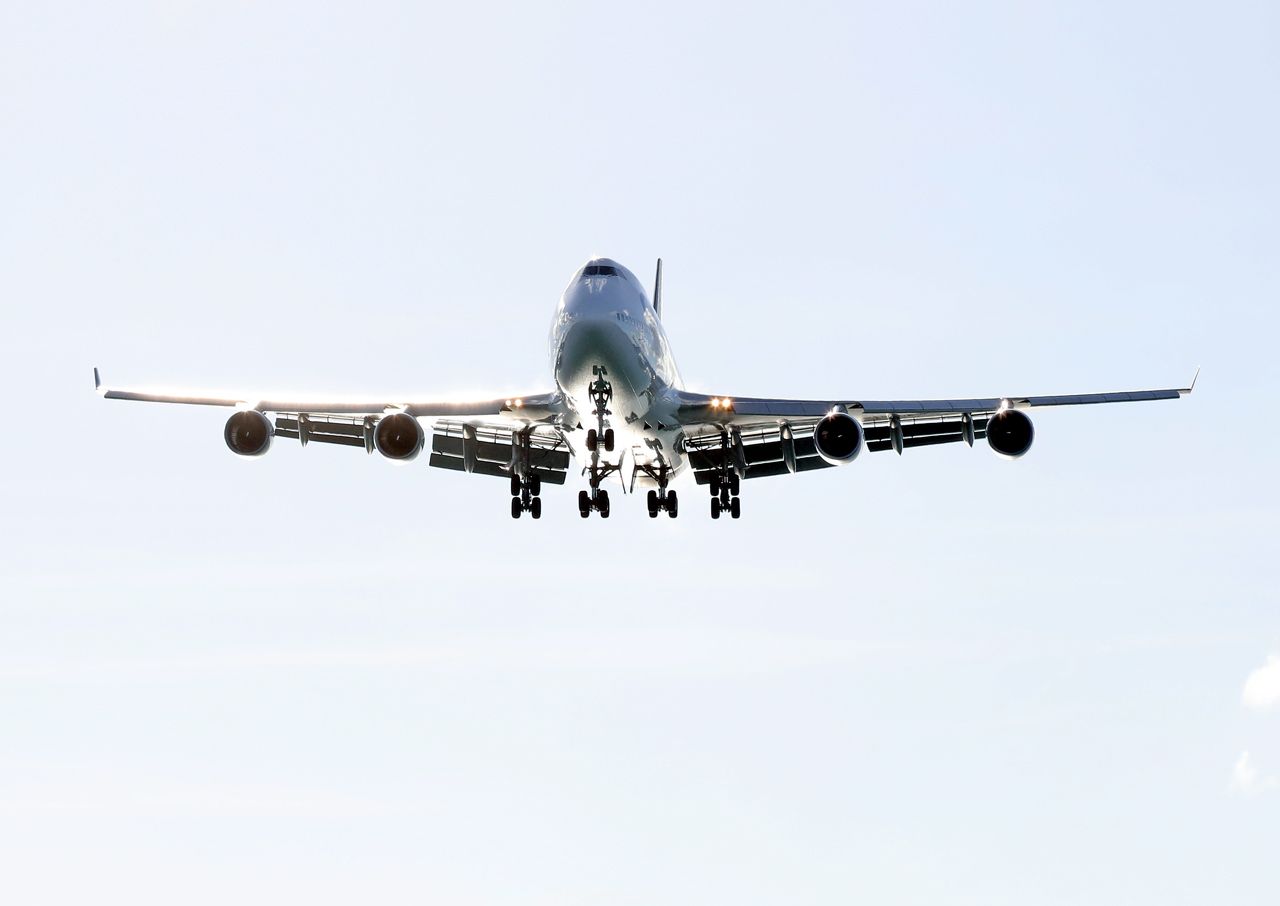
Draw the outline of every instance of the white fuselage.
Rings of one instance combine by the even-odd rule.
[[[605,460],[616,463],[629,454],[639,463],[663,462],[678,471],[682,458],[675,449],[680,432],[675,415],[676,401],[669,391],[683,388],[668,339],[648,294],[630,271],[608,258],[592,259],[577,272],[560,299],[551,330],[550,347],[554,380],[566,403],[564,433],[579,459],[591,460],[585,444],[586,430],[601,427],[590,387],[603,376],[613,393],[602,426],[614,429],[616,441],[613,453],[597,452]]]

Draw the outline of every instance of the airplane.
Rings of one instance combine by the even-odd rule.
[[[919,446],[984,440],[997,455],[1016,460],[1031,449],[1035,431],[1027,410],[1047,407],[1174,399],[1193,392],[1195,377],[1187,388],[1087,394],[924,400],[867,400],[848,397],[796,400],[685,391],[662,321],[662,260],[658,260],[652,298],[630,270],[610,258],[590,258],[573,275],[556,308],[550,338],[553,389],[528,394],[462,402],[399,395],[368,399],[293,399],[105,387],[95,366],[95,390],[105,398],[234,408],[223,429],[229,450],[247,458],[264,455],[276,437],[355,447],[400,463],[415,459],[431,441],[429,466],[508,480],[511,517],[542,517],[541,484],[564,485],[574,459],[587,483],[577,500],[580,517],[610,517],[612,500],[603,482],[616,475],[624,495],[645,489],[648,515],[678,517],[680,500],[671,482],[686,471],[710,491],[710,517],[741,517],[741,481],[849,465],[864,451],[902,451]]]

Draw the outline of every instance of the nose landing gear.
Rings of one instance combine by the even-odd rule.
[[[586,471],[589,477],[590,490],[579,491],[578,506],[580,517],[587,518],[593,510],[603,518],[608,518],[610,514],[610,504],[608,492],[599,487],[604,478],[618,470],[618,464],[600,461],[601,448],[606,452],[613,453],[615,445],[614,429],[606,427],[606,416],[613,414],[609,408],[613,394],[611,383],[606,379],[607,371],[604,366],[597,365],[592,368],[595,379],[588,387],[588,394],[594,405],[593,413],[598,426],[587,431],[586,446],[591,456],[591,462]]]
[[[601,432],[596,429],[591,429],[587,432],[586,443],[588,451],[592,452],[596,452],[598,448],[602,446],[605,452],[613,452],[615,445],[615,438],[613,428],[608,428]]]
[[[609,408],[613,394],[611,383],[606,379],[607,369],[603,366],[597,365],[592,368],[596,378],[588,387],[588,395],[593,403],[593,413],[597,420],[597,427],[588,431],[586,441],[588,451],[595,453],[601,445],[606,452],[613,452],[615,444],[614,430],[607,427],[606,416],[613,414]]]

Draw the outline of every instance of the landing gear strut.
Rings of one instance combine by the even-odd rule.
[[[512,518],[518,519],[525,512],[529,512],[533,519],[540,519],[542,511],[542,504],[540,496],[541,480],[531,466],[531,429],[526,429],[512,433],[512,445],[513,451],[510,482]]]
[[[609,408],[613,394],[611,383],[606,379],[607,369],[603,366],[593,366],[594,381],[588,385],[588,394],[594,405],[592,414],[596,416],[598,427],[588,431],[586,442],[587,450],[595,454],[599,446],[603,445],[605,452],[614,452],[615,441],[613,428],[606,428],[606,416],[613,414]]]
[[[741,517],[741,505],[739,496],[740,486],[740,477],[735,467],[734,452],[731,447],[728,435],[722,432],[721,441],[721,464],[711,479],[710,484],[711,501],[710,506],[712,519],[719,519],[722,512],[728,511],[733,520]]]
[[[604,366],[596,365],[592,369],[595,380],[588,385],[588,393],[594,404],[593,414],[598,426],[587,431],[586,446],[591,455],[591,462],[587,469],[590,490],[579,491],[578,506],[580,517],[587,518],[593,510],[598,512],[602,518],[608,518],[610,514],[609,492],[600,488],[600,483],[619,468],[618,464],[600,461],[601,448],[606,452],[613,452],[615,445],[614,430],[606,426],[606,416],[613,414],[609,408],[613,393],[611,383],[606,379],[607,371]]]

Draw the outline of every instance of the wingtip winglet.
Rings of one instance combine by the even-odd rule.
[[[93,368],[94,376],[94,381],[95,391],[100,391],[102,386],[100,376],[99,370],[96,366]]]
[[[1200,367],[1197,367],[1190,385],[1182,392],[1184,396],[1193,392],[1197,382],[1200,371]]]

